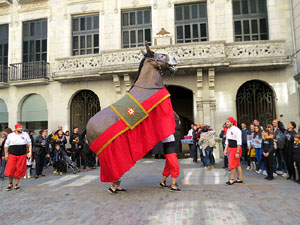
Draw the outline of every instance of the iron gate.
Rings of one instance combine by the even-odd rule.
[[[71,115],[71,128],[72,130],[74,126],[78,126],[79,128],[80,133],[84,127],[85,128],[88,121],[94,115],[101,110],[99,100],[97,96],[94,92],[87,90],[82,90],[74,96],[74,97],[71,104],[71,111],[70,109]]]
[[[239,124],[245,122],[248,126],[252,123],[254,119],[260,120],[260,125],[264,126],[267,124],[272,124],[272,120],[276,118],[275,103],[275,97],[272,89],[268,85],[261,81],[257,80],[253,80],[245,83],[239,88],[236,98],[237,112],[237,119]]]

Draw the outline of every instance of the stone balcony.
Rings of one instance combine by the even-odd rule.
[[[45,0],[18,0],[18,3],[21,4],[34,3],[34,2],[47,1]]]
[[[12,2],[11,0],[0,0],[0,7],[9,6],[13,3]]]
[[[266,69],[280,67],[284,67],[290,64],[291,60],[287,59],[285,51],[285,41],[280,40],[276,41],[268,41],[246,42],[226,43],[222,41],[216,42],[208,42],[162,46],[154,46],[150,48],[156,52],[169,54],[175,57],[179,63],[177,67],[182,69],[187,68],[207,68],[212,67],[238,68],[245,68],[262,67]],[[96,79],[105,74],[118,74],[136,72],[138,68],[139,63],[142,58],[141,50],[145,48],[135,48],[133,49],[124,49],[107,51],[103,51],[99,54],[95,55],[88,55],[57,58],[55,68],[52,68],[53,74],[53,79],[63,82],[69,82],[72,80],[85,78]]]

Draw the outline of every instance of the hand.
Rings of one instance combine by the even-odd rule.
[[[5,159],[7,162],[8,158],[8,154],[9,153],[5,154]]]
[[[5,156],[2,156],[2,160],[5,160]]]
[[[269,153],[264,153],[264,156],[267,157],[269,156]]]
[[[50,154],[47,154],[46,157],[49,158],[50,158]]]
[[[235,157],[235,159],[238,159],[240,157],[238,152],[236,152]]]
[[[227,156],[227,151],[224,151],[224,156]]]
[[[254,140],[257,142],[255,143],[259,143],[259,140],[258,139]]]

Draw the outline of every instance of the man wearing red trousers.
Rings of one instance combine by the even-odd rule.
[[[180,172],[176,151],[175,139],[174,135],[170,135],[170,136],[163,140],[163,144],[164,154],[166,160],[165,167],[163,173],[162,172],[163,177],[159,185],[164,188],[168,187],[166,184],[166,180],[171,174],[171,179],[172,181],[170,191],[173,192],[180,192],[181,190],[177,187],[176,180],[179,175],[179,170]]]
[[[24,177],[26,173],[26,157],[31,158],[32,154],[32,145],[31,140],[28,134],[23,131],[22,124],[16,124],[14,132],[8,135],[5,145],[5,158],[7,161],[7,163],[5,171],[5,175],[9,177],[9,185],[6,190],[9,191],[13,189],[20,190],[19,183],[20,178]],[[13,180],[15,177],[15,183],[13,187]],[[29,151],[27,154],[27,148]]]
[[[237,127],[237,123],[233,117],[229,117],[226,122],[226,124],[228,128],[226,136],[224,155],[225,157],[227,154],[227,150],[228,152],[228,158],[229,164],[228,168],[230,169],[231,176],[230,180],[225,184],[227,185],[231,185],[235,183],[243,183],[242,176],[242,169],[240,165],[240,158],[242,153],[241,144],[242,146],[241,135],[241,130]],[[237,175],[237,180],[235,180],[235,175],[237,169],[238,177]]]

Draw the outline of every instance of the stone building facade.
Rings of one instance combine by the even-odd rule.
[[[300,84],[300,0],[291,0],[291,5],[292,5],[291,9],[292,21],[293,37],[294,53],[292,54],[292,58],[294,61],[294,70],[295,78]]]
[[[145,40],[150,42],[154,51],[170,54],[177,58],[179,70],[174,76],[164,78],[171,94],[175,111],[180,115],[182,122],[182,134],[186,133],[190,122],[203,122],[209,124],[219,132],[228,115],[237,117],[240,122],[258,119],[264,124],[269,123],[278,114],[283,114],[283,122],[299,119],[298,87],[293,75],[293,65],[287,56],[293,52],[290,0],[163,0],[41,0],[0,0],[0,47],[2,42],[0,95],[0,124],[11,127],[18,122],[35,129],[45,126],[50,130],[56,129],[60,123],[66,131],[75,125],[83,127],[89,117],[97,111],[109,106],[129,89],[136,75],[139,63],[142,58],[140,51]]]

